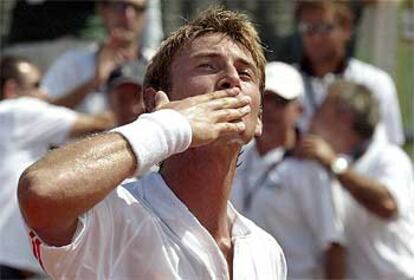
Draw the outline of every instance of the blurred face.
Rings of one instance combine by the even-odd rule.
[[[285,142],[288,138],[290,134],[294,132],[297,121],[301,113],[301,107],[298,100],[287,100],[281,97],[273,92],[269,91],[265,91],[264,96],[262,119],[263,125],[263,136],[271,138],[278,142]]]
[[[42,76],[41,71],[37,67],[32,64],[28,63],[21,63],[18,67],[22,77],[21,82],[16,85],[16,94],[19,96],[28,96],[37,98],[45,100],[47,96],[46,92],[40,88],[40,83]]]
[[[125,83],[113,89],[109,93],[109,100],[110,106],[115,115],[118,125],[123,125],[131,122],[135,120],[138,116],[144,112],[144,107],[143,100],[142,96],[141,87],[135,84],[129,83]]]
[[[300,17],[300,20],[298,28],[303,41],[305,54],[311,63],[321,63],[332,60],[342,59],[345,55],[346,42],[350,39],[351,31],[348,27],[341,26],[335,21],[334,12],[325,12],[319,9],[309,9],[303,11]]]
[[[343,114],[339,113],[337,108],[338,106],[338,97],[334,94],[328,94],[325,100],[319,108],[315,113],[312,119],[310,127],[310,133],[316,134],[320,136],[327,141],[330,145],[335,146],[339,138],[348,136],[342,132],[347,131],[344,128],[347,124]]]
[[[100,10],[105,26],[107,29],[108,33],[112,33],[115,30],[122,30],[132,32],[135,37],[138,37],[141,33],[143,28],[145,17],[146,4],[146,0],[112,0],[102,2],[100,6]]]
[[[170,71],[171,79],[171,91],[168,93],[171,100],[176,100],[220,90],[232,88],[238,88],[241,94],[250,96],[252,99],[252,112],[243,119],[246,125],[246,130],[239,137],[240,140],[246,143],[256,134],[261,134],[261,122],[259,118],[260,101],[259,78],[259,72],[256,67],[249,51],[222,34],[215,33],[202,36],[185,45],[181,51],[177,54],[172,63]]]

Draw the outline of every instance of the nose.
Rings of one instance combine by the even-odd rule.
[[[234,66],[230,66],[228,67],[227,67],[223,74],[223,75],[218,82],[217,86],[218,90],[222,90],[237,87],[241,88],[240,87],[240,79],[239,74],[237,70]]]
[[[122,20],[124,24],[127,28],[130,28],[133,24],[136,18],[137,18],[137,14],[133,6],[131,5],[129,5],[125,4],[120,11],[120,12],[122,16]]]

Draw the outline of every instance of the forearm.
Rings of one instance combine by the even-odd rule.
[[[36,230],[40,235],[46,239],[50,236],[58,236],[57,232],[68,233],[76,222],[78,216],[87,211],[103,199],[123,180],[134,173],[137,167],[135,156],[131,150],[127,141],[120,135],[116,133],[109,133],[84,139],[80,141],[55,150],[50,153],[44,158],[27,169],[22,176],[19,185],[19,200],[22,211],[29,226]]]
[[[347,276],[345,274],[346,268],[346,252],[344,247],[336,243],[332,243],[325,253],[325,279],[343,279]]]
[[[340,175],[337,175],[337,177],[340,182],[349,193],[363,206],[368,210],[378,216],[386,219],[390,218],[395,215],[397,211],[397,207],[395,201],[384,185],[366,176],[361,175],[349,168],[346,172]]]
[[[79,114],[75,121],[71,127],[69,134],[70,137],[77,137],[91,133],[107,130],[113,127],[115,122],[113,115],[109,112],[105,112],[95,116],[91,116],[87,115]]]
[[[96,83],[95,79],[91,79],[72,90],[68,92],[64,95],[60,97],[54,99],[50,99],[49,102],[52,104],[69,108],[74,108],[81,103],[88,94],[96,90]]]

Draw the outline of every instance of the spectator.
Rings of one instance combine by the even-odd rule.
[[[218,9],[211,9],[185,25],[169,37],[158,51],[147,70],[144,86],[146,108],[151,111],[155,107],[156,112],[142,115],[134,122],[119,128],[113,133],[98,135],[54,151],[45,158],[26,170],[20,181],[19,198],[22,211],[31,230],[32,239],[39,244],[37,257],[51,277],[87,279],[110,278],[169,279],[173,278],[200,279],[227,279],[244,277],[250,279],[284,279],[286,271],[283,254],[273,238],[236,212],[228,202],[232,179],[241,146],[261,131],[261,122],[259,118],[260,94],[264,87],[264,72],[265,60],[259,38],[252,24],[242,14]],[[141,173],[149,167],[165,159],[160,174],[153,173],[130,185],[118,186],[126,177]],[[169,103],[166,93],[174,101]],[[83,172],[72,172],[81,167]]]
[[[336,225],[337,220],[329,184],[319,184],[319,174],[314,174],[315,164],[297,159],[292,156],[292,149],[298,140],[295,125],[301,113],[301,105],[298,100],[303,96],[304,90],[301,76],[294,68],[284,63],[275,62],[268,64],[266,71],[266,84],[264,97],[263,122],[263,135],[256,138],[255,142],[244,150],[242,163],[238,170],[234,181],[232,199],[236,206],[241,205],[244,214],[255,222],[278,240],[286,256],[288,268],[288,279],[344,278],[344,262],[343,235],[342,229]]]
[[[0,274],[7,279],[30,277],[35,273],[42,273],[41,268],[31,254],[31,246],[27,238],[18,206],[16,194],[18,179],[23,170],[46,153],[50,146],[60,144],[69,137],[78,136],[85,133],[109,128],[112,123],[111,119],[104,115],[96,117],[82,116],[70,110],[50,105],[42,100],[46,97],[46,93],[39,88],[41,73],[37,67],[24,59],[10,56],[2,58],[0,62],[1,72],[0,100],[0,133],[2,141],[0,141],[0,181],[2,185],[0,189]]]
[[[146,69],[144,64],[135,62],[130,62],[113,71],[109,77],[106,90],[108,95],[109,107],[113,112],[118,126],[132,122],[140,115],[145,112],[142,89]]]
[[[391,142],[400,145],[404,143],[404,136],[402,128],[399,104],[395,86],[390,76],[382,70],[351,57],[347,59],[346,52],[346,45],[353,31],[353,15],[346,3],[339,1],[316,0],[318,1],[299,1],[295,11],[299,30],[304,46],[304,54],[299,67],[303,75],[305,86],[305,111],[300,123],[301,128],[306,130],[310,119],[312,115],[324,100],[327,86],[338,78],[342,78],[360,83],[371,89],[380,105],[381,115],[381,134],[386,136]]]
[[[108,34],[107,40],[100,46],[96,46],[86,49],[71,50],[61,56],[48,70],[42,83],[43,87],[47,89],[51,95],[50,100],[55,104],[71,108],[75,108],[83,112],[94,113],[103,111],[107,105],[107,101],[105,96],[102,92],[102,87],[107,81],[108,76],[111,72],[122,64],[128,61],[137,60],[146,64],[150,56],[151,50],[141,48],[141,42],[147,4],[145,0],[115,0],[113,1],[100,1],[98,4],[98,11],[103,20],[106,29]]]
[[[325,100],[315,115],[310,130],[320,136],[305,136],[301,141],[300,146],[301,152],[304,156],[317,161],[326,169],[332,176],[323,176],[335,183],[339,183],[344,191],[341,197],[344,201],[344,225],[348,256],[348,278],[357,279],[410,279],[414,277],[414,241],[413,237],[414,227],[414,184],[413,167],[408,157],[399,147],[381,139],[373,137],[379,118],[379,107],[373,93],[363,86],[349,81],[337,81],[329,87],[328,94]]]

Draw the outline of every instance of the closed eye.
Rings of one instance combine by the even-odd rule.
[[[197,67],[197,68],[206,69],[214,70],[214,66],[212,64],[208,63],[201,63],[203,64],[199,64]]]
[[[239,77],[243,80],[252,80],[253,78],[253,73],[248,69],[245,69],[238,71]]]

